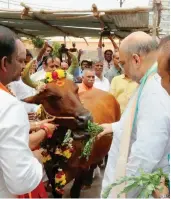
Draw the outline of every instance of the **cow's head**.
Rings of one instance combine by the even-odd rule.
[[[59,117],[75,117],[74,122],[76,123],[76,127],[84,128],[87,126],[88,120],[92,119],[90,112],[83,107],[79,98],[78,93],[78,87],[71,79],[67,78],[67,74],[66,72],[66,77],[54,80],[46,84],[46,89],[38,94],[29,98],[25,99],[25,102],[38,104],[42,104],[45,110],[51,115]],[[24,83],[33,88],[37,88],[40,82],[33,82],[30,78],[29,73],[30,67],[31,69],[32,62],[30,62],[26,67],[23,73],[22,78],[24,82]],[[67,122],[66,120],[66,124],[67,126]]]

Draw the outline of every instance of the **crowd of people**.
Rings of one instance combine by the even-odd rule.
[[[102,37],[100,37],[97,50],[98,58],[91,60],[81,60],[82,50],[77,50],[75,44],[70,50],[63,46],[60,57],[53,56],[53,48],[47,41],[36,57],[26,48],[22,42],[12,31],[7,28],[0,26],[0,120],[0,198],[23,197],[27,197],[38,198],[48,198],[45,187],[48,180],[44,171],[42,164],[42,154],[39,148],[41,143],[50,132],[51,135],[58,126],[53,123],[53,119],[38,121],[33,118],[39,108],[39,105],[26,103],[21,100],[36,94],[36,90],[26,85],[21,78],[22,73],[26,65],[32,60],[33,62],[30,74],[32,80],[37,81],[44,79],[47,72],[52,72],[58,69],[62,69],[71,74],[71,77],[79,87],[78,93],[79,95],[90,90],[99,89],[109,93],[114,96],[120,105],[121,115],[120,121],[112,124],[102,124],[104,131],[98,135],[98,138],[109,133],[113,133],[113,138],[111,147],[109,152],[103,180],[101,194],[103,193],[106,187],[122,176],[139,175],[139,168],[143,168],[145,172],[152,173],[158,168],[162,168],[165,173],[169,173],[169,165],[168,156],[170,152],[170,111],[169,107],[170,83],[170,35],[159,42],[144,32],[134,32],[124,39],[118,47],[111,35],[108,37],[113,45],[113,49],[106,50],[103,55],[102,46]],[[167,189],[167,193],[155,191],[154,197],[160,197],[167,198],[169,193]],[[112,189],[110,197],[115,198],[122,187]],[[136,190],[123,197],[136,198],[139,190]]]

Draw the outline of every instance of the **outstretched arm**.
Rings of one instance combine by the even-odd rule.
[[[42,58],[45,52],[47,47],[48,47],[48,42],[45,42],[43,47],[40,51],[37,57],[37,60],[38,62],[41,61]]]
[[[115,50],[119,50],[119,48],[113,39],[111,35],[107,37],[110,39]]]

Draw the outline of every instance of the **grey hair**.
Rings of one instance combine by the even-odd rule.
[[[93,58],[92,63],[93,65],[100,62],[101,63],[103,63],[103,60],[101,60],[98,58],[94,59]]]
[[[90,68],[87,68],[83,70],[82,77],[87,73],[85,72],[94,72],[95,74],[95,71],[94,70]]]
[[[132,42],[134,43],[129,43],[125,48],[126,53],[131,54],[135,54],[133,53],[141,55],[146,55],[153,51],[156,51],[158,48],[158,43],[156,39],[151,39],[147,41],[137,41],[136,43]]]

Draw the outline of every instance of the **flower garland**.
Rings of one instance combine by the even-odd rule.
[[[59,145],[56,149],[54,154],[56,155],[63,156],[67,160],[71,157],[73,152],[74,152],[74,147],[73,149],[72,143],[73,139],[71,137],[71,132],[72,131],[68,130],[64,138],[63,142],[59,148]],[[55,175],[55,183],[56,189],[55,187],[56,192],[63,195],[64,194],[64,190],[63,189],[66,184],[66,176],[63,170],[62,171],[61,167]],[[43,162],[44,164],[53,159],[51,157],[48,153],[46,149],[44,149],[44,151],[42,153],[43,158]]]
[[[58,169],[58,171],[56,175],[55,174],[55,178],[56,192],[57,192],[63,195],[64,193],[63,187],[65,186],[66,182],[66,176],[62,169]]]
[[[52,72],[46,72],[45,81],[44,79],[45,83],[49,83],[55,81],[65,78],[66,78],[67,74],[65,70],[59,69],[56,70]]]
[[[44,164],[47,162],[51,160],[51,158],[50,154],[48,154],[47,150],[44,149],[44,151],[42,153],[43,158],[42,161]]]

